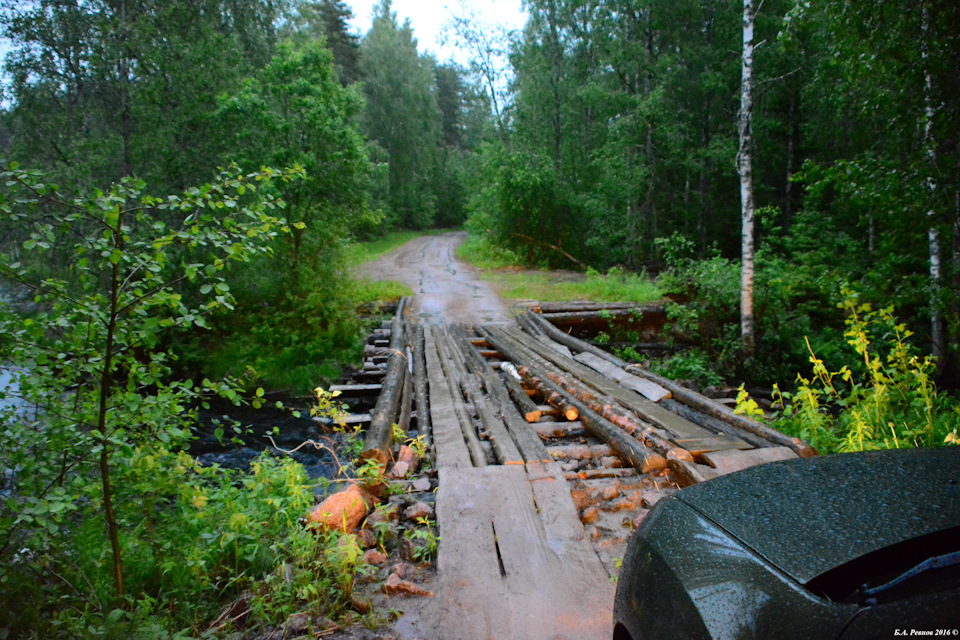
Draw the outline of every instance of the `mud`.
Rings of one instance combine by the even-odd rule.
[[[466,238],[466,232],[454,232],[440,235],[420,237],[373,262],[363,266],[361,274],[372,280],[388,280],[400,282],[410,287],[414,293],[412,304],[414,313],[422,324],[478,324],[507,323],[511,321],[507,308],[489,284],[480,280],[475,270],[455,257],[455,250]]]

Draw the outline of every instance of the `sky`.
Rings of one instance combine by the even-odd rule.
[[[420,53],[431,52],[442,62],[453,59],[462,62],[453,43],[443,44],[443,27],[454,13],[464,14],[460,9],[461,3],[465,1],[484,21],[500,23],[512,29],[521,29],[527,16],[521,9],[521,0],[434,0],[393,0],[393,8],[401,24],[405,18],[410,18]],[[362,36],[370,28],[372,10],[379,0],[347,0],[346,4],[352,8],[354,15],[351,25]]]

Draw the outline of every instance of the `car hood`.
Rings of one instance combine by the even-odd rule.
[[[902,450],[830,455],[761,465],[685,489],[674,497],[706,517],[802,585],[824,573],[868,553],[924,535],[960,525],[960,447],[931,450]]]

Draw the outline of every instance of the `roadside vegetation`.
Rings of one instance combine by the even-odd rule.
[[[960,174],[960,84],[955,82],[960,4],[943,0],[874,3],[766,1],[756,17],[755,100],[749,119],[740,107],[743,16],[738,4],[681,0],[618,3],[528,0],[528,27],[510,34],[473,18],[454,21],[460,46],[474,55],[464,68],[419,52],[413,24],[399,21],[390,0],[375,5],[371,29],[360,37],[349,29],[350,7],[341,0],[174,0],[129,2],[0,2],[0,33],[6,42],[0,120],[0,371],[12,383],[0,392],[0,638],[187,637],[228,633],[230,602],[267,627],[302,606],[331,619],[349,615],[350,590],[359,567],[353,543],[307,531],[299,523],[313,490],[296,464],[264,457],[245,474],[199,465],[187,452],[199,409],[213,397],[261,407],[268,392],[299,394],[329,383],[359,358],[369,304],[410,293],[401,284],[358,281],[352,270],[422,232],[463,227],[471,234],[461,251],[509,298],[670,301],[666,338],[678,351],[650,365],[667,376],[713,385],[775,388],[774,425],[827,451],[958,444],[960,369],[960,259],[957,210]],[[738,149],[745,133],[753,135],[756,221],[741,218]],[[740,309],[745,286],[741,233],[756,227],[751,344],[745,344]],[[744,392],[738,410],[760,417],[758,404]],[[621,345],[623,357],[647,362]]]

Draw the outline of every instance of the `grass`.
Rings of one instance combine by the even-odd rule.
[[[624,301],[641,303],[659,300],[663,294],[658,286],[644,274],[629,273],[619,268],[612,268],[605,275],[590,269],[586,274],[567,271],[530,270],[521,268],[519,256],[511,251],[492,246],[484,237],[470,236],[458,249],[457,256],[479,268],[484,279],[492,283],[503,297],[518,299],[534,299],[544,301],[588,300],[598,302]]]

